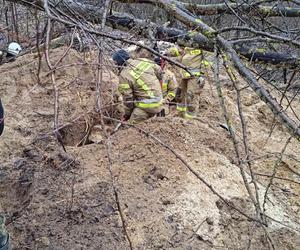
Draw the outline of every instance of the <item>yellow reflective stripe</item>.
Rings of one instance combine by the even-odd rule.
[[[186,47],[185,49],[185,53],[192,55],[200,55],[202,52],[202,50],[198,49],[194,49]]]
[[[203,59],[202,64],[207,67],[212,65],[212,62],[206,61],[208,60],[204,60]]]
[[[189,52],[191,53],[189,54],[193,55],[197,55],[201,54],[201,50],[193,50]]]
[[[143,80],[140,79],[141,75],[147,70],[153,66],[153,64],[145,61],[143,61],[139,63],[134,69],[130,71],[130,73],[136,80],[136,82],[142,90],[144,90],[150,98],[154,98],[155,97],[154,94]]]
[[[185,106],[179,106],[177,105],[176,109],[181,112],[185,112],[187,109],[187,107]]]
[[[169,91],[168,96],[175,97],[176,96],[175,92],[170,92]]]
[[[118,86],[119,90],[125,90],[130,89],[130,85],[127,83],[126,83],[119,84],[119,88]]]
[[[165,91],[166,91],[168,87],[168,83],[167,82],[163,82],[162,86],[162,90]]]
[[[170,49],[170,52],[171,54],[176,56],[177,58],[180,54],[179,51],[177,47],[174,47]]]
[[[135,105],[140,108],[153,108],[160,107],[162,104],[162,100],[161,102],[151,103],[136,102]]]
[[[150,98],[154,98],[155,97],[154,93],[150,90],[149,86],[147,86],[145,82],[143,80],[139,79],[136,80],[138,81],[136,81],[138,85],[139,85],[141,89],[145,91]]]
[[[141,75],[147,70],[151,67],[152,67],[152,63],[146,62],[147,61],[143,61],[139,63],[134,69],[130,71],[130,74],[136,79],[140,78]]]
[[[193,74],[193,76],[200,76],[203,74],[200,72],[192,72]],[[191,74],[185,71],[183,74],[184,77],[190,77],[191,75]]]
[[[183,74],[184,77],[188,77],[192,75],[189,74],[191,73],[185,72]]]
[[[184,114],[183,118],[187,119],[191,119],[195,118],[195,115],[191,114],[187,112],[185,113]]]

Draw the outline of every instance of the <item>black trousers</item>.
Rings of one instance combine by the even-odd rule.
[[[1,102],[1,98],[0,101],[0,135],[2,134],[4,127],[4,110]]]

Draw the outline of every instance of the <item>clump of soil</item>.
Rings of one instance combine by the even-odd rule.
[[[74,65],[67,68],[63,67],[56,72],[57,83],[60,87],[59,100],[60,143],[53,132],[54,104],[52,85],[46,64],[42,64],[41,83],[37,85],[36,72],[36,55],[28,55],[12,63],[0,67],[0,76],[4,80],[0,88],[7,115],[5,133],[0,142],[1,171],[0,178],[0,199],[3,211],[7,217],[8,229],[12,236],[14,249],[129,249],[128,239],[124,231],[124,226],[134,249],[247,249],[267,249],[269,244],[262,227],[257,223],[251,221],[227,205],[202,182],[169,150],[147,135],[151,133],[173,149],[230,204],[240,209],[250,217],[255,217],[255,212],[240,174],[231,140],[227,131],[219,125],[223,120],[217,97],[212,86],[207,83],[202,94],[199,120],[187,121],[177,117],[153,118],[139,125],[147,132],[142,134],[137,128],[123,126],[107,140],[104,132],[94,111],[95,101],[95,68],[85,65],[81,55],[72,49],[59,65]],[[292,141],[287,150],[283,160],[286,165],[280,165],[278,172],[280,176],[296,181],[291,183],[276,178],[266,208],[266,214],[283,224],[268,220],[268,231],[277,249],[296,249],[300,247],[299,232],[290,228],[299,229],[299,187],[295,182],[299,181],[298,153],[300,149],[299,143]],[[248,88],[243,93],[244,112],[247,118],[251,156],[262,156],[266,151],[271,155],[279,152],[283,146],[282,142],[290,136],[278,125],[268,140],[271,119],[265,106]],[[110,71],[104,71],[103,106],[112,107],[117,80]],[[234,92],[226,87],[224,93],[238,138],[242,137]],[[277,158],[272,156],[268,158],[261,157],[251,163],[255,172],[270,174]],[[263,196],[267,178],[258,176],[260,195]],[[56,49],[51,53],[53,62],[60,57],[64,49]],[[221,82],[228,87],[229,80],[224,76]],[[119,206],[116,202],[115,190],[118,194]],[[121,222],[120,207],[125,224]],[[107,114],[111,114],[112,108],[108,108]],[[61,141],[65,146],[65,153]]]

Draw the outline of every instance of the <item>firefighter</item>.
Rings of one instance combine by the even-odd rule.
[[[9,250],[11,249],[10,244],[10,237],[5,228],[5,218],[4,216],[0,214],[0,250]],[[0,136],[2,135],[4,127],[4,111],[0,98]],[[1,203],[0,205],[0,212],[2,212]]]
[[[191,119],[195,118],[199,110],[199,105],[200,97],[202,90],[204,86],[204,81],[205,67],[209,67],[210,63],[204,59],[203,51],[201,49],[197,49],[186,47],[183,49],[176,47],[171,47],[166,53],[166,55],[178,58],[178,61],[188,68],[189,72],[182,69],[181,71],[180,94],[181,92],[180,101],[177,106],[177,109],[180,115],[184,118]]]
[[[122,105],[118,107],[121,114],[122,114],[122,118],[132,123],[140,122],[156,115],[161,112],[163,105],[163,98],[160,84],[160,80],[162,77],[162,73],[160,67],[150,60],[145,58],[134,59],[130,59],[129,54],[124,50],[119,50],[113,54],[112,58],[119,69],[119,81],[118,90],[120,94]]]
[[[2,45],[2,49],[0,51],[0,64],[4,57],[6,58],[6,61],[14,61],[17,56],[21,51],[22,50],[21,46],[17,43],[16,42],[12,42],[8,44],[7,48],[4,48]]]
[[[163,98],[163,104],[164,104],[161,116],[164,116],[169,114],[170,112],[169,105],[174,99],[176,95],[176,91],[178,86],[176,78],[173,72],[166,68],[166,62],[161,58],[157,57],[154,61],[160,66],[163,72],[163,75],[161,83]]]
[[[0,215],[0,250],[11,250],[10,242],[10,238],[8,233],[7,232],[5,228],[5,220],[4,216]]]

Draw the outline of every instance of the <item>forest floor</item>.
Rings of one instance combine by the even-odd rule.
[[[61,125],[70,124],[61,130],[67,153],[53,135],[54,105],[54,92],[47,64],[42,60],[40,80],[37,84],[37,54],[23,55],[14,62],[0,66],[0,93],[6,111],[5,130],[0,142],[0,205],[7,219],[7,227],[13,240],[13,249],[129,249],[129,237],[133,249],[267,249],[269,245],[263,228],[227,205],[202,182],[168,149],[134,127],[123,126],[107,140],[98,124],[93,130],[89,139],[95,142],[79,146],[87,130],[95,122],[88,112],[93,109],[95,101],[95,68],[85,65],[81,55],[72,49],[59,65],[69,65],[55,71],[56,83],[59,87],[59,121]],[[207,82],[201,97],[199,120],[188,121],[171,115],[165,118],[156,117],[138,125],[171,147],[228,202],[253,218],[255,213],[236,162],[236,155],[228,132],[219,125],[224,122],[214,85]],[[268,220],[267,230],[277,249],[300,249],[300,175],[300,143],[292,139],[283,155],[282,162],[278,164],[276,176],[287,180],[275,179],[266,203],[266,214],[272,218]],[[242,93],[243,110],[247,121],[251,164],[254,172],[270,176],[278,158],[274,157],[280,153],[289,137],[285,129],[277,124],[269,137],[274,118],[268,107],[247,87]],[[221,72],[221,80],[227,105],[240,146],[242,142],[242,133],[239,122],[235,93],[225,72]],[[111,107],[113,93],[118,79],[109,71],[105,71],[103,85],[103,107]],[[262,202],[269,177],[257,175],[260,199]],[[64,48],[59,48],[51,52],[52,63],[60,59]],[[119,213],[121,209],[128,237],[124,234],[124,227]],[[119,208],[116,204],[114,187],[118,195]],[[246,166],[248,182],[251,177]],[[299,105],[294,109],[300,113]],[[86,61],[93,60],[87,56]]]

